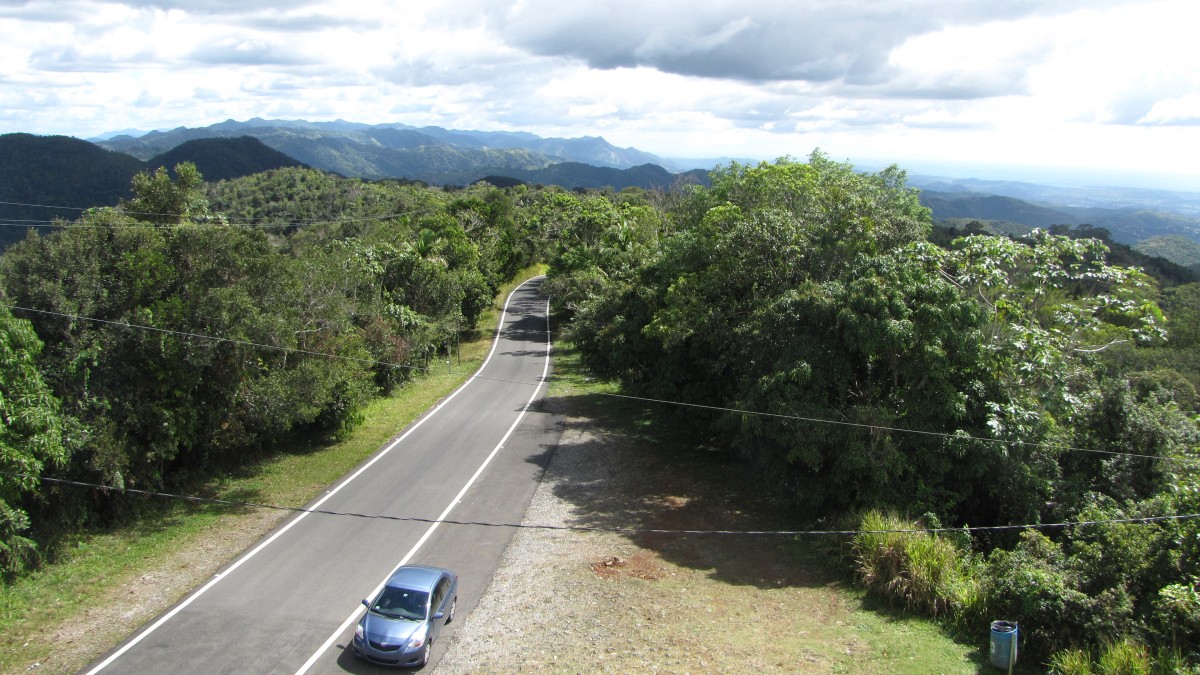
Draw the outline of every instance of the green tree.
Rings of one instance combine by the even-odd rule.
[[[1027,241],[973,235],[947,250],[923,242],[929,231],[928,215],[898,169],[863,175],[816,152],[806,165],[786,160],[754,167],[735,164],[713,172],[713,188],[695,190],[672,214],[676,224],[652,251],[627,260],[604,252],[625,238],[619,225],[573,239],[570,218],[562,231],[573,244],[554,260],[550,280],[576,279],[563,294],[576,313],[570,333],[592,368],[652,397],[764,413],[769,417],[731,413],[716,418],[713,430],[788,500],[823,509],[896,506],[937,513],[954,522],[1036,521],[1062,475],[1058,452],[1039,444],[1069,445],[1084,402],[1096,400],[1097,382],[1087,374],[1095,357],[1112,347],[1158,339],[1162,323],[1152,281],[1135,271],[1107,265],[1100,242],[1034,233]],[[559,197],[559,213],[574,213],[569,197]]]
[[[300,263],[274,249],[263,232],[227,227],[160,228],[127,221],[100,221],[91,227],[70,228],[49,237],[27,240],[0,257],[0,276],[10,297],[19,305],[55,313],[38,315],[34,322],[47,347],[40,361],[67,412],[87,429],[86,450],[76,459],[92,476],[117,485],[156,486],[175,484],[192,471],[211,471],[280,436],[306,427],[330,433],[344,426],[370,393],[369,377],[355,361],[330,361],[300,352],[362,358],[367,356],[350,310],[351,302],[319,267]]]
[[[62,422],[58,403],[43,380],[34,362],[43,347],[28,321],[15,319],[6,308],[0,312],[0,419],[4,423],[0,428],[0,574],[9,575],[24,571],[37,562],[38,554],[35,544],[27,535],[31,523],[21,502],[38,494],[41,488],[39,478],[45,468],[63,468],[69,459],[69,445],[64,443]]]
[[[208,202],[202,190],[203,177],[192,162],[182,162],[174,168],[175,178],[174,182],[165,167],[160,167],[153,173],[143,171],[135,175],[132,181],[133,198],[122,205],[124,211],[139,220],[157,224],[177,224],[185,220],[194,220],[208,216]]]

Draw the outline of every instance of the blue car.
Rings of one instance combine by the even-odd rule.
[[[424,666],[428,661],[431,645],[444,626],[453,620],[456,606],[458,579],[456,574],[449,570],[419,565],[400,566],[391,576],[375,600],[364,599],[363,603],[368,609],[356,628],[353,644],[354,653],[361,658],[380,665],[399,666]]]

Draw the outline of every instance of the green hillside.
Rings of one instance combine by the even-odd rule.
[[[152,169],[161,166],[170,169],[182,162],[193,162],[207,181],[226,180],[279,168],[304,166],[302,162],[269,147],[253,137],[242,137],[234,139],[199,139],[186,142],[146,162],[147,166]]]
[[[0,135],[0,203],[0,226],[0,250],[24,238],[30,227],[47,230],[55,219],[75,220],[83,209],[115,205],[131,197],[130,184],[135,174],[161,167],[172,168],[181,162],[193,162],[208,181],[235,178],[286,166],[303,166],[299,162],[251,138],[193,140],[185,143],[145,162],[129,155],[104,149],[90,142],[63,136],[39,136],[27,134]]]
[[[1145,254],[1163,258],[1177,264],[1190,267],[1200,263],[1200,242],[1185,236],[1177,235],[1160,235],[1151,237],[1137,244],[1135,248]]]
[[[1054,206],[1026,201],[1011,197],[968,192],[950,192],[922,191],[920,195],[921,204],[932,210],[934,221],[956,224],[974,221],[997,224],[992,230],[1012,234],[1033,229],[1062,225],[1070,227],[1083,226],[1102,228],[1108,231],[1113,241],[1131,245],[1155,236],[1178,235],[1200,243],[1200,218],[1168,211],[1139,208],[1082,207]]]
[[[115,206],[122,198],[130,197],[130,180],[137,172],[145,169],[144,163],[128,155],[103,149],[89,142],[66,136],[45,136],[17,133],[0,135],[0,203],[0,219],[0,249],[23,238],[30,226],[47,225],[56,218],[74,220],[82,209],[99,206]],[[47,208],[35,205],[51,205],[58,208]]]

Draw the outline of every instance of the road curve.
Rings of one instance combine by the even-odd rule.
[[[431,666],[439,660],[456,626],[476,606],[514,532],[513,528],[458,523],[519,523],[561,432],[558,421],[539,410],[550,363],[547,304],[538,291],[541,278],[521,284],[508,298],[490,356],[470,380],[308,506],[324,511],[385,516],[381,519],[305,512],[283,523],[234,562],[84,671],[89,673],[289,673],[378,672],[382,670],[354,658],[349,643],[365,597],[371,596],[397,565],[408,562],[450,567],[460,573],[458,615],[433,646]]]

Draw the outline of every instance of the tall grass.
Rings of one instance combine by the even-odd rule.
[[[858,578],[868,591],[879,596],[889,603],[937,617],[956,619],[972,618],[982,614],[984,595],[977,575],[971,573],[971,561],[969,555],[959,550],[952,542],[928,532],[918,531],[921,524],[894,514],[872,510],[862,515],[852,547]]]
[[[1095,658],[1089,650],[1079,648],[1060,651],[1053,655],[1047,665],[1050,672],[1056,675],[1173,675],[1181,673],[1196,673],[1195,668],[1190,668],[1180,652],[1172,650],[1162,650],[1154,654],[1145,646],[1126,637],[1103,645]]]

